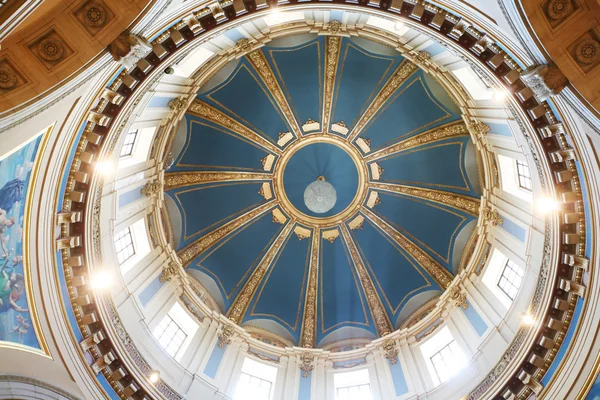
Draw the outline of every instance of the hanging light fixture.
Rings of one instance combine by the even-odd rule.
[[[304,200],[306,207],[311,211],[320,214],[328,212],[335,206],[337,199],[337,194],[335,188],[330,183],[326,181],[324,176],[319,176],[316,180],[308,185],[304,193]]]

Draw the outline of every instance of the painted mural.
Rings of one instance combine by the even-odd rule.
[[[34,329],[26,287],[27,281],[26,270],[23,264],[23,242],[24,234],[23,229],[25,217],[25,202],[36,155],[42,139],[41,135],[36,138],[15,152],[0,160],[0,309],[0,347],[4,343],[11,345],[20,345],[40,349],[40,345]]]

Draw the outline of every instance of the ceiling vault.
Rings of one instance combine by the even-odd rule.
[[[371,189],[377,189],[383,191],[392,192],[416,198],[432,201],[470,214],[478,217],[481,200],[478,198],[473,198],[468,196],[432,189],[396,184],[371,182],[369,185]]]
[[[191,114],[209,121],[233,131],[239,135],[255,143],[271,153],[280,154],[281,150],[274,144],[260,135],[226,114],[219,110],[198,99],[194,99],[188,110]]]
[[[191,172],[167,172],[164,176],[164,190],[166,191],[178,188],[200,184],[221,182],[242,181],[264,181],[272,179],[272,174],[248,172],[223,172],[201,171],[193,171]]]
[[[294,115],[279,84],[276,79],[271,67],[270,67],[262,50],[256,50],[246,55],[246,56],[265,84],[267,88],[277,103],[278,106],[284,115],[290,127],[298,138],[302,137],[302,132]]]
[[[323,110],[322,121],[322,128],[325,132],[329,127],[329,123],[331,116],[332,103],[333,99],[333,94],[338,66],[342,40],[337,36],[328,36],[325,41],[326,45],[325,73],[324,88]]]
[[[392,96],[401,85],[414,73],[419,70],[416,65],[405,59],[396,70],[391,77],[385,84],[367,108],[349,135],[347,140],[352,141],[359,136],[362,130],[367,124],[384,105]]]
[[[284,242],[291,233],[296,221],[290,219],[281,231],[278,236],[244,285],[240,292],[236,297],[228,312],[227,316],[233,321],[238,324],[242,323],[243,318],[252,299],[253,298],[260,283],[266,274],[267,270],[271,267],[278,253],[282,250]]]
[[[415,244],[366,207],[362,207],[362,211],[368,219],[369,219],[375,224],[396,243],[415,259],[432,277],[442,289],[447,289],[455,277],[434,259],[430,256],[419,246]]]
[[[214,230],[191,243],[178,252],[177,254],[184,268],[190,265],[192,261],[206,250],[219,241],[250,221],[264,214],[272,209],[276,205],[276,201],[274,200],[263,204],[243,214],[231,221]]]
[[[345,224],[341,224],[340,228],[343,237],[347,245],[352,260],[358,274],[360,283],[366,295],[369,308],[376,326],[377,332],[379,336],[384,336],[393,331],[394,329],[384,307],[380,297],[371,279],[349,231]]]
[[[319,228],[314,228],[312,235],[311,251],[310,258],[309,277],[305,299],[306,297],[301,332],[301,338],[300,342],[303,347],[316,347],[317,299],[318,277],[319,259],[321,239],[321,232]]]
[[[368,162],[374,161],[384,157],[423,145],[443,140],[454,137],[465,136],[469,135],[468,129],[463,121],[458,121],[434,128],[397,143],[392,144],[373,153],[365,157],[365,161]]]

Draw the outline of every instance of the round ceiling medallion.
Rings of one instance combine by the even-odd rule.
[[[52,38],[47,38],[40,41],[39,48],[41,57],[47,61],[57,61],[61,59],[64,53],[64,48],[63,43],[59,40]]]
[[[276,162],[274,169],[274,188],[275,194],[285,212],[300,222],[312,226],[327,227],[337,224],[353,215],[365,200],[367,193],[367,167],[358,149],[341,136],[329,134],[312,134],[300,138],[287,147]]]
[[[307,186],[304,192],[304,201],[307,208],[314,213],[320,214],[328,212],[335,206],[337,199],[337,194],[334,186],[328,182],[327,183],[323,177],[319,177],[318,179]]]

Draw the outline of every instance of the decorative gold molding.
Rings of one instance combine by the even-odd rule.
[[[392,365],[397,364],[398,360],[398,355],[399,353],[397,348],[396,347],[396,342],[394,339],[390,338],[384,341],[381,348],[384,353],[384,356]]]
[[[395,92],[412,74],[418,70],[417,66],[408,60],[404,60],[374,99],[365,111],[358,122],[352,130],[347,139],[352,142],[361,132],[362,130],[375,114],[382,108],[386,101],[390,99]]]
[[[164,190],[166,191],[187,186],[209,183],[236,181],[264,181],[272,179],[272,175],[265,173],[239,172],[221,172],[199,171],[194,171],[192,172],[169,172],[164,174]]]
[[[467,310],[469,306],[467,301],[467,297],[466,294],[461,291],[460,287],[456,286],[454,288],[453,286],[450,296],[450,298],[456,307],[459,307],[465,310]]]
[[[175,277],[178,275],[179,269],[179,265],[173,261],[172,260],[162,266],[164,267],[163,268],[159,277],[159,281],[162,282],[170,281]]]
[[[217,334],[218,340],[217,344],[218,348],[222,349],[229,344],[230,344],[233,337],[235,333],[235,329],[232,325],[228,324],[224,324],[220,332]]]
[[[361,212],[374,223],[418,262],[432,277],[443,290],[447,289],[451,284],[454,278],[451,273],[447,270],[421,248],[392,227],[386,222],[367,208],[363,207]]]
[[[283,113],[288,123],[298,138],[304,136],[282,90],[276,79],[274,74],[265,57],[264,53],[260,50],[255,50],[246,55],[247,58],[258,73],[269,91],[277,103],[280,109]]]
[[[495,226],[502,225],[504,221],[500,215],[497,210],[493,209],[489,206],[487,206],[482,209],[482,216],[484,220],[488,222],[493,226]]]
[[[147,181],[144,186],[140,189],[140,193],[146,197],[150,198],[156,195],[160,192],[161,192],[162,186],[161,182],[159,179],[155,179],[151,181]]]
[[[190,113],[229,129],[235,132],[241,136],[255,143],[270,152],[277,154],[281,154],[281,149],[263,137],[227,115],[213,107],[195,98],[188,110]]]
[[[243,225],[271,210],[276,204],[274,200],[261,205],[253,209],[213,231],[203,236],[179,251],[177,255],[181,260],[182,265],[185,269],[191,262],[194,259],[211,246],[237,229]]]
[[[292,231],[294,225],[294,221],[290,220],[280,233],[268,251],[263,257],[258,265],[253,272],[251,276],[245,284],[229,309],[227,317],[239,324],[241,322],[249,304],[267,271],[271,266],[277,254],[281,249],[284,242]]]
[[[379,336],[384,336],[393,331],[394,330],[380,298],[370,277],[348,229],[345,224],[341,224],[340,229],[343,237],[346,242],[350,255],[358,274],[361,285],[366,295],[370,310],[374,320]]]
[[[419,146],[454,137],[468,135],[469,131],[463,121],[459,121],[439,127],[434,128],[410,138],[394,144],[373,153],[365,158],[366,162],[374,161],[386,156]]]
[[[302,372],[302,377],[304,378],[308,378],[310,374],[310,373],[314,368],[313,361],[314,363],[315,357],[310,351],[304,351],[300,356],[300,362],[301,360],[300,366],[299,366]]]
[[[414,187],[398,184],[382,183],[370,182],[370,188],[384,191],[397,193],[416,198],[428,200],[457,209],[478,217],[481,201],[480,199],[458,194],[446,192],[438,190],[419,187]]]
[[[306,294],[306,298],[302,326],[300,343],[304,347],[315,347],[316,345],[317,298],[318,276],[319,258],[321,237],[319,229],[315,228],[312,238],[310,261],[309,277]]]
[[[335,36],[328,36],[326,39],[326,50],[325,71],[324,94],[323,104],[322,127],[326,132],[329,128],[329,124],[333,98],[333,94],[341,46],[342,38]]]

